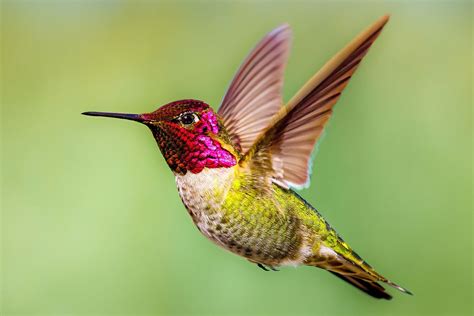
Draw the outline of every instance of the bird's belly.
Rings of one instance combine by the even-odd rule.
[[[233,253],[246,258],[255,263],[260,263],[271,266],[278,266],[291,256],[291,238],[286,238],[284,234],[276,238],[274,234],[280,229],[276,226],[273,232],[271,228],[265,229],[261,227],[252,227],[244,220],[238,216],[230,216],[227,214],[219,212],[208,212],[213,208],[209,204],[203,207],[191,203],[189,204],[184,203],[196,226],[203,235],[219,246]]]
[[[180,196],[195,224],[202,234],[221,247],[255,262],[273,266],[284,264],[296,264],[300,257],[299,250],[301,243],[301,239],[297,231],[298,222],[290,216],[282,216],[281,211],[272,211],[276,206],[270,201],[265,202],[261,199],[254,199],[250,196],[242,198],[242,190],[232,190],[233,169],[208,169],[198,174],[177,175],[176,180]]]

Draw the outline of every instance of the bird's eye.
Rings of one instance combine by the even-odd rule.
[[[199,116],[195,113],[184,113],[179,117],[179,121],[184,125],[190,125],[199,121]]]

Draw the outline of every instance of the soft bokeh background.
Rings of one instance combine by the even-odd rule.
[[[468,2],[264,2],[40,1],[2,1],[1,85],[2,89],[2,247],[1,314],[8,315],[465,315],[472,313],[472,40],[472,3]],[[279,272],[265,272],[236,256],[219,249],[199,234],[180,202],[172,176],[147,128],[130,122],[80,116],[84,110],[144,112],[181,97],[203,99],[217,107],[229,81],[247,52],[265,33],[285,21],[294,28],[294,45],[286,76],[285,96],[286,101],[323,63],[365,27],[387,11],[393,15],[391,21],[373,47],[341,99],[315,159],[312,186],[301,194],[319,209],[348,242],[380,272],[416,293],[413,297],[389,290],[395,296],[391,302],[374,300],[323,271],[313,268],[286,268]]]

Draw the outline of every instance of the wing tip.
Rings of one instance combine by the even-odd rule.
[[[382,30],[385,25],[387,24],[390,19],[391,15],[387,13],[388,14],[385,14],[380,17],[374,22],[364,31],[360,34],[358,35],[361,37],[367,36],[371,33],[373,33]]]
[[[289,24],[289,23],[284,22],[269,32],[266,36],[267,37],[274,37],[291,38],[292,36],[292,30],[290,25]]]
[[[379,18],[380,21],[384,23],[384,24],[388,22],[391,16],[391,14],[389,13],[387,13],[385,14]]]
[[[391,15],[387,13],[380,17],[371,25],[367,28],[365,32],[362,32],[362,34],[368,32],[366,33],[371,33],[380,32],[388,22],[390,19]]]
[[[284,31],[285,30],[290,30],[291,28],[290,24],[288,22],[284,22],[280,24],[269,33]]]

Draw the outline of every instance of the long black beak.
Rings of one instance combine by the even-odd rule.
[[[84,112],[81,114],[89,116],[98,116],[115,118],[135,121],[143,123],[146,121],[141,114],[130,114],[120,113],[100,112]]]

